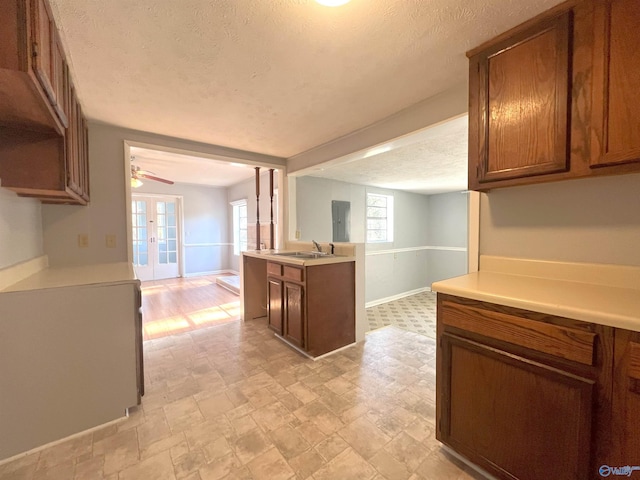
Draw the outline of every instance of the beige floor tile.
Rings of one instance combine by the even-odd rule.
[[[270,439],[263,433],[260,430],[256,429],[238,438],[233,446],[236,454],[241,463],[244,465],[263,453],[269,450],[272,446]]]
[[[185,437],[183,432],[177,434],[169,436],[147,446],[145,448],[140,450],[140,457],[142,461],[147,458],[155,455],[161,452],[167,451],[176,446],[186,442]]]
[[[235,408],[235,406],[227,396],[226,393],[221,393],[216,395],[197,400],[197,404],[201,412],[205,418],[214,418]]]
[[[213,461],[204,466],[199,470],[199,474],[202,480],[219,480],[233,474],[236,471],[242,468],[239,459],[232,453]]]
[[[225,437],[220,437],[214,441],[204,446],[202,449],[207,462],[211,462],[217,460],[226,456],[230,453],[233,453],[233,450],[229,443]]]
[[[4,479],[15,478],[20,480],[24,479],[31,478],[37,467],[38,461],[40,456],[40,452],[20,457],[10,462],[0,465],[0,479]]]
[[[347,449],[322,467],[313,474],[313,480],[365,480],[372,479],[377,473],[373,466],[359,455],[351,448]]]
[[[384,447],[385,451],[402,463],[406,465],[411,472],[414,472],[418,466],[422,463],[430,451],[424,448],[423,444],[417,441],[412,437],[403,432],[402,432]]]
[[[54,466],[70,460],[75,460],[75,458],[87,453],[91,453],[92,449],[92,434],[87,434],[80,437],[60,443],[42,451],[38,463],[37,470],[44,470],[49,469]]]
[[[310,449],[295,457],[288,460],[289,466],[293,469],[296,474],[297,478],[306,479],[323,466],[326,462],[318,452],[313,449]]]
[[[297,382],[290,385],[286,389],[290,392],[304,404],[310,403],[318,398],[318,395],[309,388],[301,383]]]
[[[381,450],[368,460],[384,478],[396,480],[408,480],[412,473],[405,464],[396,459],[384,450]]]
[[[93,456],[104,455],[104,474],[107,476],[117,472],[137,463],[139,459],[138,443],[136,429],[130,429],[115,434],[98,441],[93,444]]]
[[[326,462],[330,461],[349,447],[349,445],[339,434],[335,433],[316,445],[315,449],[322,457]]]
[[[104,455],[99,455],[99,456],[90,458],[82,462],[77,463],[75,467],[75,473],[74,480],[102,480],[104,477]]]
[[[299,425],[295,427],[296,431],[300,433],[305,440],[311,445],[316,445],[327,437],[314,423],[307,421],[308,422],[303,422]]]
[[[288,425],[284,425],[277,429],[272,431],[271,431],[269,435],[273,443],[278,449],[285,459],[289,459],[299,455],[312,447],[309,444],[298,431]]]
[[[199,472],[199,469],[207,465],[208,462],[203,451],[201,450],[195,450],[181,456],[178,462],[173,462],[175,475],[176,479],[181,480]]]
[[[277,428],[290,421],[295,417],[293,415],[281,402],[277,401],[268,405],[258,409],[251,413],[251,416],[256,423],[263,431],[268,432]]]
[[[68,459],[49,467],[40,469],[40,467],[36,470],[33,476],[33,480],[66,480],[74,478],[75,466],[75,461],[72,459]]]
[[[328,436],[344,426],[343,422],[335,415],[323,404],[319,401],[315,401],[302,407],[294,412],[295,416],[303,423],[308,421],[316,425],[318,429]]]
[[[268,451],[260,455],[251,461],[247,466],[255,480],[287,480],[293,477],[295,473],[280,453],[277,448],[273,448]]]
[[[364,417],[360,417],[338,431],[338,434],[357,452],[367,460],[388,443],[390,442],[391,438],[385,434],[371,422]]]
[[[230,437],[234,435],[233,429],[228,419],[224,415],[219,417],[193,426],[187,429],[183,432],[188,443],[190,449],[194,449],[201,448],[208,444],[213,442],[221,437]]]
[[[125,469],[119,473],[119,480],[139,480],[143,479],[166,480],[175,480],[174,468],[169,452],[165,451],[141,461],[135,465]]]

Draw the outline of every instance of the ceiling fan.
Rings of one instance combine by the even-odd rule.
[[[152,172],[140,169],[140,167],[135,165],[131,165],[131,185],[134,189],[140,187],[143,183],[141,180],[142,178],[160,182],[167,184],[174,184],[174,182],[170,180],[155,176],[156,175]]]

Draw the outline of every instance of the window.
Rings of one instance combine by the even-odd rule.
[[[240,252],[247,250],[247,202],[245,198],[231,203],[233,211],[234,253],[236,255],[240,255]]]
[[[367,193],[367,243],[393,242],[393,196],[369,193]]]

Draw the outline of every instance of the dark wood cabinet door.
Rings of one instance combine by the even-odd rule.
[[[440,368],[438,372],[438,439],[499,478],[527,480],[551,479],[578,480],[590,478],[591,413],[594,391],[594,382],[533,361],[444,332],[440,337]]]
[[[640,161],[640,89],[640,5],[637,0],[605,0],[595,3],[595,28],[593,98],[592,122],[593,126],[591,167],[595,167]]]
[[[304,306],[304,288],[302,285],[286,282],[284,284],[284,338],[301,349],[305,349],[305,329]]]
[[[69,100],[68,95],[68,71],[65,54],[57,31],[54,29],[52,33],[53,37],[52,54],[52,87],[54,90],[55,97],[52,104],[57,115],[64,128],[68,127]]]
[[[608,466],[623,466],[627,465],[640,466],[640,435],[638,431],[640,424],[640,332],[632,332],[624,330],[616,330],[614,369],[614,392],[612,402],[613,415],[611,429],[612,450],[614,457],[606,460]]]
[[[273,330],[281,336],[283,332],[283,313],[282,308],[283,300],[282,281],[277,279],[269,278],[268,281],[268,325],[271,330]]]
[[[52,60],[54,47],[53,42],[56,27],[54,23],[52,14],[46,0],[31,0],[32,28],[32,45],[33,67],[35,73],[38,80],[49,99],[54,106],[57,103],[56,98],[56,93],[54,71]]]
[[[572,24],[572,11],[559,16],[541,21],[538,25],[509,38],[470,58],[470,133],[469,142],[470,188],[475,187],[478,183],[519,178],[569,170],[569,143],[571,48]]]

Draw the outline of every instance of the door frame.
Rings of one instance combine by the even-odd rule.
[[[131,253],[130,263],[133,263],[132,229],[133,227],[131,219],[131,203],[137,196],[156,199],[175,199],[177,216],[176,220],[177,232],[177,239],[179,243],[177,251],[177,255],[178,277],[185,277],[184,259],[185,251],[184,243],[183,212],[183,195],[161,194],[157,194],[141,192],[131,192],[129,196],[128,207],[128,248]]]

